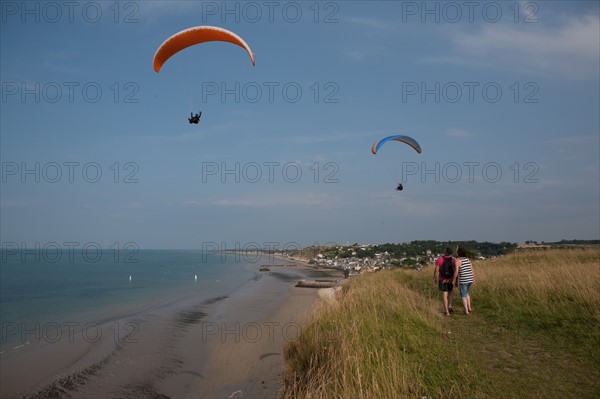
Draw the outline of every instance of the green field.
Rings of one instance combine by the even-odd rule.
[[[384,271],[362,275],[350,280],[338,294],[336,304],[320,304],[306,324],[299,338],[286,347],[284,397],[316,398],[600,398],[600,252],[597,248],[519,252],[504,257],[474,263],[476,282],[472,290],[473,313],[468,316],[462,315],[462,305],[457,291],[453,302],[455,312],[450,318],[442,315],[441,295],[432,282],[433,269],[431,265],[421,271],[409,270]]]

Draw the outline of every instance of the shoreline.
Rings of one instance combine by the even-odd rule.
[[[202,360],[198,357],[190,358],[190,365],[195,365],[198,372],[194,375],[176,376],[161,382],[159,392],[168,396],[187,398],[238,397],[254,397],[275,398],[281,390],[284,366],[283,349],[286,342],[296,339],[306,317],[310,312],[316,300],[321,299],[320,290],[295,287],[297,281],[304,278],[322,276],[323,272],[311,266],[293,263],[285,265],[268,265],[272,270],[262,273],[262,277],[244,290],[239,291],[216,306],[214,315],[196,327],[188,344],[192,346],[202,341],[208,345],[208,355]],[[256,271],[267,264],[254,264]],[[333,278],[336,273],[326,273]]]
[[[297,337],[302,322],[319,296],[319,289],[293,287],[297,281],[306,278],[339,277],[335,271],[320,270],[310,265],[286,258],[270,257],[246,266],[255,276],[228,295],[201,301],[190,299],[169,306],[154,308],[120,319],[117,324],[118,334],[112,329],[115,321],[101,325],[104,334],[98,342],[92,343],[81,340],[33,345],[21,354],[1,355],[3,369],[1,397],[104,397],[108,396],[147,397],[228,397],[238,391],[245,397],[275,397],[281,386],[283,367],[283,347],[286,342]],[[260,267],[269,267],[270,271],[259,272]]]

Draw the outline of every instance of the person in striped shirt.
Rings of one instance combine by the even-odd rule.
[[[459,265],[457,277],[456,275],[455,285],[460,284],[460,294],[463,304],[465,314],[469,315],[472,310],[471,305],[470,289],[475,280],[475,278],[471,261],[467,257],[466,250],[460,246],[457,251]]]

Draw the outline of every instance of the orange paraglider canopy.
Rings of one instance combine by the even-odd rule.
[[[184,49],[193,45],[211,41],[222,41],[235,44],[245,49],[248,53],[251,59],[252,64],[255,65],[254,55],[247,43],[239,36],[232,32],[222,28],[210,26],[198,26],[181,31],[168,38],[158,49],[155,54],[153,61],[153,65],[155,72],[159,72],[163,65],[171,56]]]

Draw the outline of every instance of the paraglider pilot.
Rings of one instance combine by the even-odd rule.
[[[202,111],[200,111],[199,114],[194,115],[192,111],[190,118],[188,118],[189,123],[192,124],[197,124],[201,121],[200,120],[202,113]]]
[[[403,190],[403,186],[402,183],[399,183],[397,187],[396,186],[396,191],[401,191]]]

